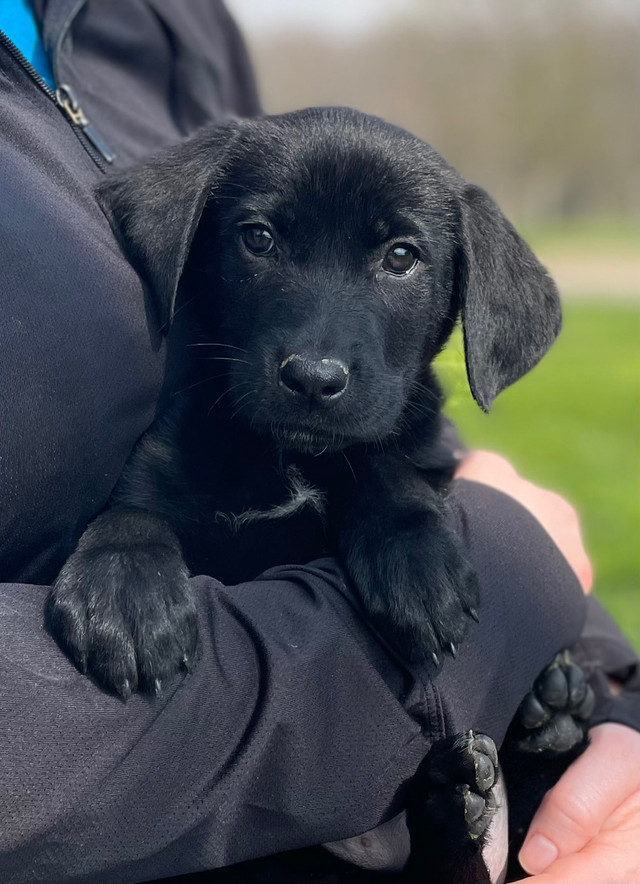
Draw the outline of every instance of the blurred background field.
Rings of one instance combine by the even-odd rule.
[[[471,400],[466,385],[460,335],[454,339],[439,361],[449,396],[449,407],[468,444],[504,452],[526,476],[566,495],[579,509],[596,574],[595,591],[631,639],[638,644],[639,515],[638,510],[638,186],[638,10],[635,0],[447,0],[269,0],[227,0],[249,42],[266,111],[277,112],[314,104],[344,104],[381,116],[412,131],[433,145],[469,180],[487,187],[557,280],[565,306],[564,331],[551,352],[533,372],[499,398],[489,416],[483,415]]]
[[[635,644],[638,640],[638,433],[637,410],[638,386],[638,305],[621,303],[611,307],[594,301],[565,304],[565,329],[553,349],[535,369],[519,383],[501,395],[489,416],[482,413],[471,399],[465,380],[461,339],[459,335],[441,357],[441,373],[449,394],[449,411],[469,444],[502,452],[530,479],[560,492],[576,505],[582,518],[586,544],[595,566],[595,592]]]

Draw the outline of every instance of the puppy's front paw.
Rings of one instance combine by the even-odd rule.
[[[466,632],[470,618],[477,619],[479,596],[477,578],[463,555],[456,537],[432,518],[414,519],[409,529],[389,525],[387,534],[382,541],[363,534],[346,554],[348,570],[361,596],[368,615],[382,634],[386,635],[403,656],[419,661],[431,659],[438,666],[444,654],[454,655]]]
[[[77,550],[66,563],[51,590],[46,607],[46,621],[51,632],[82,672],[90,674],[98,683],[126,699],[136,689],[160,691],[163,683],[194,663],[197,643],[197,618],[187,572],[177,541],[165,526],[161,526],[163,534],[133,531],[136,526],[122,524],[114,531],[114,515],[107,513],[91,525],[82,537]]]
[[[585,740],[588,720],[594,710],[595,698],[582,669],[570,658],[569,651],[557,655],[540,675],[518,709],[514,722],[518,749],[529,752],[549,752],[557,754],[566,752]]]

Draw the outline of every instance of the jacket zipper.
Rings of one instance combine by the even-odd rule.
[[[109,148],[83,112],[71,87],[63,83],[54,91],[44,80],[33,66],[7,36],[0,29],[0,45],[5,47],[9,53],[25,70],[38,86],[56,105],[66,116],[73,130],[88,154],[101,171],[105,173],[107,166],[115,160],[115,155]]]

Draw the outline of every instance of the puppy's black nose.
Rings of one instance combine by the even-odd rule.
[[[333,358],[309,358],[295,353],[282,361],[279,370],[279,379],[281,384],[293,394],[307,400],[310,405],[326,407],[334,404],[346,390],[349,378],[349,368],[343,361]]]

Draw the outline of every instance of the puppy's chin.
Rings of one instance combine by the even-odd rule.
[[[338,452],[357,441],[343,433],[324,434],[304,429],[288,428],[274,428],[272,436],[280,449],[316,456]]]
[[[251,433],[274,443],[279,450],[314,456],[334,453],[364,440],[338,429],[332,430],[306,426],[289,422],[285,423],[281,420],[265,418],[264,413],[258,418],[254,417],[247,422]]]

